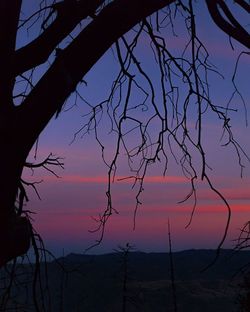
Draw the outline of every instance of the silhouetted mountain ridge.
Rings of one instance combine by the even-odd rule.
[[[46,306],[51,306],[49,311],[58,312],[66,312],[84,311],[91,312],[117,312],[122,311],[122,304],[125,295],[127,302],[127,312],[141,311],[146,312],[154,312],[173,311],[173,292],[170,267],[170,258],[168,253],[161,253],[129,252],[126,259],[125,254],[121,252],[116,252],[102,255],[71,254],[40,266],[41,288],[37,288],[38,305],[42,304],[42,297]],[[201,271],[210,264],[216,257],[216,250],[196,250],[192,249],[173,253],[175,284],[178,312],[185,312],[238,311],[237,298],[242,290],[239,286],[242,282],[242,276],[239,270],[250,262],[250,251],[241,251],[236,253],[232,250],[221,250],[219,258],[214,265],[205,271]],[[13,307],[10,303],[9,309],[14,309],[17,301],[25,303],[25,312],[31,312],[35,311],[32,301],[32,296],[34,292],[31,276],[32,270],[34,273],[34,265],[22,264],[19,268],[19,284],[28,285],[22,288],[18,286],[14,292]],[[126,292],[124,292],[124,280],[126,280]]]
[[[240,251],[236,252],[230,249],[222,249],[216,262],[204,271],[205,268],[211,264],[215,260],[217,252],[216,250],[206,249],[191,249],[172,253],[174,264],[175,275],[177,279],[198,279],[196,278],[210,279],[217,278],[228,279],[238,272],[241,268],[250,263],[250,251]],[[131,269],[136,278],[145,279],[143,278],[150,279],[169,278],[169,253],[153,252],[148,253],[144,252],[130,252],[128,256],[128,261]],[[58,261],[62,262],[66,265],[79,264],[95,264],[95,269],[98,275],[98,267],[107,270],[110,268],[112,270],[118,269],[119,265],[119,259],[121,259],[122,255],[121,253],[111,253],[100,255],[88,255],[72,253],[63,258],[59,258]]]

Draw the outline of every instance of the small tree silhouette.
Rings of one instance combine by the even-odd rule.
[[[120,247],[116,250],[115,250],[120,256],[122,264],[121,263],[122,283],[122,306],[121,311],[124,312],[128,312],[127,307],[129,303],[132,299],[131,294],[129,294],[128,286],[129,278],[130,280],[129,273],[129,261],[128,256],[129,258],[129,254],[133,249],[134,251],[134,247],[127,243],[125,247],[119,246]]]
[[[122,298],[121,311],[124,312],[132,310],[140,311],[144,309],[143,305],[143,301],[141,297],[141,289],[131,283],[136,281],[133,275],[135,272],[131,269],[130,262],[131,251],[132,252],[136,250],[135,246],[131,245],[128,242],[124,247],[120,246],[115,250],[119,256],[119,259],[121,264],[120,269],[120,273],[122,285]]]
[[[172,290],[173,300],[173,304],[174,312],[177,312],[177,299],[176,292],[175,277],[174,262],[172,250],[172,242],[171,233],[170,220],[168,220],[168,235],[169,253],[170,271],[171,286]]]

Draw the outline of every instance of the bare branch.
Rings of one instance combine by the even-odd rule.
[[[53,174],[54,176],[59,177],[54,171],[47,166],[58,166],[64,169],[64,164],[61,160],[63,159],[59,157],[54,157],[52,153],[50,153],[48,157],[43,161],[39,163],[32,163],[26,162],[24,166],[28,168],[34,169],[37,168],[43,168]]]
[[[57,15],[55,19],[43,32],[40,36],[27,45],[17,50],[13,58],[13,67],[16,76],[26,71],[47,61],[48,57],[51,53],[62,40],[69,35],[74,28],[84,19],[92,15],[96,10],[105,0],[82,0],[80,1],[60,2],[53,5],[51,7],[52,12],[56,12]]]
[[[235,0],[234,2],[236,3],[247,12],[250,13],[250,4],[243,0]]]
[[[245,46],[245,47],[250,48],[250,36],[249,34],[233,17],[225,2],[221,0],[206,0],[206,3],[211,16],[218,27],[231,37],[232,37],[239,42]],[[218,6],[222,8],[223,11],[231,23],[230,23],[223,18],[219,11]]]

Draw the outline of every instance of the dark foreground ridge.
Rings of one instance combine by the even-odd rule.
[[[43,287],[42,291],[38,289],[38,302],[43,296],[48,311],[69,312],[73,311],[102,312],[122,311],[122,302],[126,301],[126,312],[141,311],[150,312],[173,311],[173,290],[171,285],[169,257],[168,253],[154,253],[130,252],[126,261],[123,253],[115,253],[100,255],[90,255],[70,254],[63,258],[58,259],[47,264],[42,264],[42,281]],[[241,284],[243,279],[242,270],[250,261],[250,251],[235,252],[231,250],[222,250],[220,258],[212,267],[205,271],[202,270],[215,258],[216,250],[188,250],[173,253],[175,282],[178,312],[188,312],[235,311],[239,311],[239,299],[242,294]],[[28,303],[32,298],[32,284],[28,287],[16,290],[16,301]],[[22,265],[20,269],[29,274],[31,269],[29,265]],[[46,287],[45,271],[46,266],[48,279]],[[31,306],[24,311],[36,311]],[[127,286],[124,288],[124,281]]]

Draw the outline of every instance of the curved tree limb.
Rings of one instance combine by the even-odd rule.
[[[158,10],[175,1],[173,0],[136,0],[132,1],[126,0],[116,0],[105,7],[102,11],[78,36],[69,46],[62,50],[60,54],[47,72],[27,97],[21,108],[20,117],[24,121],[22,125],[23,134],[26,138],[27,145],[26,146],[28,152],[41,132],[55,113],[60,110],[64,102],[67,98],[74,90],[83,77],[110,47],[114,43],[124,34],[143,19]]]
[[[214,21],[218,27],[231,37],[232,37],[239,42],[245,46],[245,47],[250,48],[250,36],[248,32],[233,18],[233,16],[230,11],[226,5],[224,1],[218,0],[206,0],[206,3],[211,16]],[[224,19],[220,12],[218,7],[222,7],[221,8],[228,19],[231,23],[230,23]]]
[[[235,4],[236,3],[247,12],[250,13],[250,3],[249,5],[246,1],[242,0],[235,0]]]
[[[105,1],[103,0],[83,0],[79,1],[70,1],[69,4],[62,2],[55,4],[51,9],[58,13],[55,19],[42,34],[27,45],[17,50],[13,58],[13,70],[16,76],[26,71],[47,61],[48,57],[60,42],[71,33],[72,30],[83,20],[94,13],[99,6]]]

